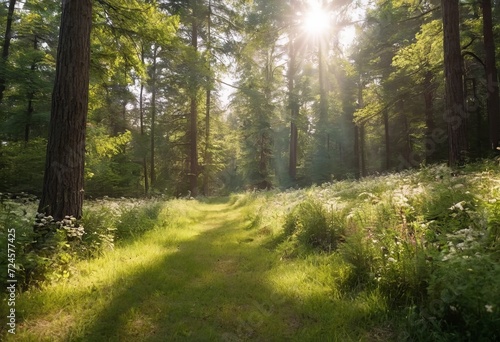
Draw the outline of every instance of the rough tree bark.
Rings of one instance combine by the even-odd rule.
[[[449,153],[448,162],[449,166],[454,167],[464,164],[466,160],[467,145],[466,130],[466,116],[464,108],[463,74],[460,42],[459,19],[459,0],[441,0],[442,15],[443,19],[444,43],[444,59],[445,81],[445,109],[446,113],[445,118],[448,128],[448,135]]]
[[[208,80],[206,90],[206,101],[205,124],[205,140],[204,163],[204,167],[203,172],[204,176],[203,187],[203,194],[208,197],[210,193],[210,166],[211,162],[210,145],[210,125],[211,103],[211,87],[210,76],[208,76]],[[207,18],[207,67],[209,74],[211,70],[211,18],[212,10],[211,1],[209,0]]]
[[[141,145],[145,142],[144,117],[144,84],[141,80],[140,92],[139,97],[140,127],[141,141]],[[144,191],[147,196],[149,189],[148,175],[147,164],[147,157],[145,153],[142,159],[142,163],[144,178]],[[141,61],[143,65],[145,64],[144,45],[141,49]]]
[[[70,215],[81,219],[84,195],[83,185],[84,181],[84,168],[86,125],[88,106],[89,74],[90,58],[90,35],[92,19],[92,0],[63,0],[57,57],[56,74],[52,98],[51,117],[47,150],[43,190],[38,211],[52,216],[57,220],[63,219],[65,215]]]
[[[191,90],[190,101],[189,131],[190,139],[190,170],[189,175],[191,196],[196,197],[198,193],[198,158],[197,135],[198,102],[197,99],[197,86],[193,86]],[[192,31],[191,44],[196,54],[198,50],[198,20],[195,13],[193,12],[192,25]],[[191,82],[195,83],[196,79],[192,79]],[[192,9],[195,12],[195,8]]]
[[[485,54],[485,69],[487,80],[487,108],[489,125],[490,147],[491,149],[496,150],[499,145],[500,135],[500,103],[499,90],[498,75],[495,60],[495,45],[493,33],[493,26],[492,5],[491,0],[482,0],[480,2],[483,12],[483,31]]]

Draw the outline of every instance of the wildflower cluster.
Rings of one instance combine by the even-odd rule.
[[[471,251],[475,251],[481,246],[480,241],[484,236],[484,232],[476,230],[471,227],[467,227],[469,228],[462,229],[452,234],[446,234],[448,242],[446,247],[443,252],[442,261],[446,261],[451,259],[460,255],[464,258],[467,258],[466,252]]]
[[[74,238],[81,239],[84,234],[85,234],[84,227],[80,225],[75,217],[71,216],[67,216],[62,220],[58,221],[54,220],[53,216],[49,215],[48,216],[42,213],[37,213],[35,222],[35,226],[38,232],[42,234],[54,231],[54,228],[60,230],[64,230],[68,239],[72,239]]]

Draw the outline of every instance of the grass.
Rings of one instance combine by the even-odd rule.
[[[164,208],[155,227],[134,241],[122,245],[96,259],[79,262],[75,265],[71,279],[46,285],[41,289],[32,289],[20,295],[17,300],[18,327],[16,336],[7,336],[8,341],[162,341],[177,341],[316,340],[361,340],[367,333],[367,326],[359,323],[384,311],[383,300],[375,294],[363,294],[358,298],[342,299],[332,281],[339,270],[330,266],[338,264],[342,268],[342,261],[334,258],[311,258],[302,260],[284,261],[273,251],[263,246],[270,238],[270,231],[255,226],[254,215],[258,201],[245,199],[244,206],[239,201],[218,203],[202,203],[194,201],[172,201]],[[318,267],[326,271],[316,273]]]
[[[487,162],[470,166],[457,174],[442,166],[354,181],[344,181],[298,190],[249,193],[199,201],[180,200],[133,204],[117,218],[87,215],[86,222],[102,235],[113,234],[111,248],[100,249],[94,258],[70,263],[72,277],[44,283],[39,289],[33,287],[18,296],[16,306],[18,323],[16,336],[3,335],[7,341],[334,341],[493,341],[499,336],[500,280],[499,254],[500,200],[500,170],[497,163]],[[101,214],[126,205],[110,201],[94,205],[89,212]],[[117,228],[109,232],[106,221]],[[100,211],[99,205],[105,206],[108,211]]]

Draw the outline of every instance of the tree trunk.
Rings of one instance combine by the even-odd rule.
[[[6,68],[9,55],[9,50],[12,37],[12,28],[13,16],[15,8],[16,0],[9,0],[9,4],[7,17],[6,28],[3,47],[2,52],[2,59],[0,62],[4,68]],[[3,72],[0,76],[0,103],[2,103],[3,98],[3,94],[6,88],[5,83],[6,85],[6,78]]]
[[[191,80],[190,109],[190,123],[189,127],[190,137],[190,170],[189,175],[191,196],[196,197],[198,193],[198,184],[197,180],[198,176],[198,160],[197,137],[197,121],[198,115],[197,90],[196,81],[193,76]],[[194,48],[194,52],[197,53],[198,49],[198,25],[196,15],[193,13],[192,24],[192,47]]]
[[[141,82],[139,98],[139,106],[140,124],[141,146],[145,151],[145,142],[144,119],[144,85],[142,81]],[[142,162],[144,178],[144,191],[147,196],[149,189],[148,177],[147,164],[147,159],[146,154],[144,152]],[[141,61],[144,66],[144,47],[142,47],[141,52]]]
[[[57,220],[61,220],[67,215],[71,215],[79,219],[82,215],[84,194],[83,190],[86,128],[86,120],[88,108],[89,75],[90,57],[90,35],[92,20],[92,0],[68,1],[62,1],[62,10],[57,57],[56,74],[52,98],[51,117],[43,189],[42,195],[38,211],[47,215],[51,215]]]
[[[318,120],[320,128],[321,135],[322,133],[321,139],[325,139],[325,140],[321,142],[326,144],[326,128],[328,120],[328,103],[326,85],[325,76],[326,78],[323,51],[323,44],[320,38],[319,43],[318,61],[320,94],[320,99],[319,120]]]
[[[360,156],[360,141],[359,132],[360,130],[358,125],[354,123],[354,127],[353,125],[354,131],[353,137],[354,143],[353,147],[354,153],[353,166],[355,174],[355,176],[357,179],[361,178]]]
[[[402,123],[404,130],[404,138],[403,155],[405,159],[411,162],[413,160],[412,156],[413,150],[410,132],[410,125],[408,119],[408,117],[404,109],[404,104],[402,104]],[[413,165],[418,168],[418,163],[417,165]]]
[[[153,52],[153,61],[151,85],[151,93],[152,91],[151,100],[151,128],[150,147],[151,151],[150,160],[150,183],[152,189],[156,180],[155,167],[155,138],[156,104],[156,92],[157,70],[157,59],[158,47],[154,45]]]
[[[203,193],[205,196],[209,196],[209,190],[210,174],[209,174],[211,159],[209,147],[210,141],[210,118],[211,96],[211,91],[209,87],[206,91],[206,106],[205,129],[205,140],[204,163],[204,167],[203,171],[204,175],[203,189]]]
[[[365,153],[365,135],[364,122],[359,122],[355,127],[355,145],[356,163],[358,175],[358,179],[366,176]],[[364,86],[361,73],[360,73],[359,77],[358,90],[358,108],[363,108],[364,106],[363,90]]]
[[[144,118],[144,84],[141,79],[140,93],[139,96],[140,127],[141,141],[141,146],[145,153],[145,143]],[[144,152],[142,162],[144,178],[144,191],[147,196],[149,189],[148,177],[147,162],[147,156]],[[141,48],[141,61],[143,65],[145,64],[144,47],[143,45]]]
[[[426,145],[425,154],[425,160],[427,164],[433,162],[433,156],[432,156],[435,151],[435,146],[436,142],[434,142],[433,133],[435,128],[434,111],[433,100],[434,102],[434,88],[432,82],[432,72],[428,71],[425,76],[423,86],[423,94],[425,106],[425,119],[426,123],[425,138]]]
[[[288,75],[288,84],[289,98],[290,116],[291,120],[290,127],[289,166],[289,176],[292,181],[296,180],[297,159],[298,137],[297,121],[299,114],[299,105],[295,88],[296,60],[295,42],[294,41],[295,37],[292,37],[290,41],[290,55]]]
[[[489,124],[490,147],[495,150],[499,147],[500,131],[500,104],[499,91],[498,76],[495,61],[495,47],[493,31],[492,5],[491,0],[484,0],[480,1],[483,11],[483,31],[485,54],[485,69],[487,80],[487,108]]]
[[[390,160],[391,155],[390,140],[389,119],[389,115],[388,110],[386,107],[383,111],[384,132],[385,148],[385,161],[384,170],[387,171],[389,170],[391,165]]]
[[[24,137],[25,144],[27,144],[29,141],[30,134],[31,130],[31,124],[32,116],[34,111],[33,102],[35,94],[35,90],[31,89],[28,94],[28,106],[26,114],[25,132]],[[33,62],[30,68],[32,78],[34,75],[34,73],[36,69],[36,61],[33,61]],[[38,50],[38,40],[36,35],[34,38],[33,46],[34,50]]]
[[[359,127],[359,135],[360,141],[359,146],[360,166],[360,176],[362,177],[366,177],[367,175],[366,161],[365,154],[365,123],[361,123]]]
[[[210,188],[209,184],[210,182],[210,173],[209,175],[211,160],[210,149],[210,122],[211,100],[211,88],[210,75],[208,78],[206,93],[206,104],[205,127],[205,140],[204,163],[204,168],[203,172],[204,176],[203,187],[203,193],[205,196],[209,196]],[[211,0],[209,0],[208,8],[207,25],[207,29],[208,33],[207,38],[207,56],[208,70],[210,73],[211,67],[211,60],[210,62],[211,54]]]
[[[449,166],[453,167],[463,165],[466,160],[467,145],[466,130],[466,114],[464,108],[463,76],[459,26],[459,0],[441,0],[441,4],[443,20],[444,42],[445,93],[445,118],[448,128],[448,133],[449,155],[448,160]]]

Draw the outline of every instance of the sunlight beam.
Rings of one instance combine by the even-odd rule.
[[[309,34],[313,36],[318,36],[324,34],[330,27],[330,17],[328,11],[323,8],[317,1],[310,2],[310,8],[305,14],[303,25],[305,31]]]

